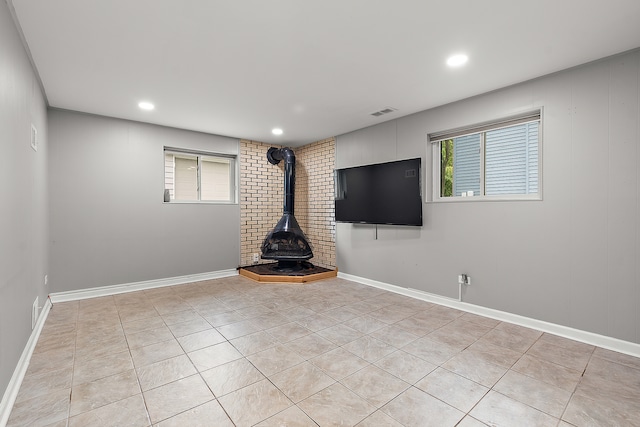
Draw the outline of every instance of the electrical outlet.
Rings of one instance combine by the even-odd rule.
[[[253,253],[253,263],[256,264],[259,262],[259,253]]]
[[[461,274],[459,275],[458,276],[458,284],[463,285],[467,285],[467,286],[471,285],[471,277],[466,274]]]
[[[34,302],[33,301],[32,310],[32,331],[35,327],[35,325],[37,321],[39,313],[39,300],[37,296]]]

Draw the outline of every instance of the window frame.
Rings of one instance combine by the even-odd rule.
[[[164,204],[207,204],[230,205],[238,204],[238,156],[234,154],[228,154],[189,149],[180,148],[165,146],[163,149],[163,194],[166,189],[166,154],[196,156],[197,174],[197,190],[198,200],[175,200],[175,180],[174,183],[174,197],[170,197],[169,201],[163,201]],[[202,200],[202,186],[201,182],[202,172],[202,158],[208,157],[229,160],[229,192],[230,200]],[[174,181],[175,179],[175,162],[174,164]]]
[[[469,126],[438,132],[431,133],[427,135],[428,146],[431,146],[433,175],[432,196],[430,202],[443,203],[495,201],[543,201],[543,154],[543,108],[535,110],[513,116]],[[513,194],[485,195],[486,151],[486,132],[538,121],[538,192],[529,194]],[[446,140],[480,133],[480,187],[483,194],[471,196],[440,196],[441,190],[440,186],[441,176],[441,142]]]

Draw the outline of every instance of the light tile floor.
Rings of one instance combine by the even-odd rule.
[[[50,311],[9,420],[8,426],[317,426],[463,426],[640,426],[640,359],[514,325],[424,302],[340,279],[334,279],[304,284],[259,284],[238,276],[229,278],[57,304]]]

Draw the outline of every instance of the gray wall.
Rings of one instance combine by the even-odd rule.
[[[0,166],[0,265],[0,396],[3,394],[31,332],[31,308],[36,296],[42,306],[48,292],[43,282],[48,269],[48,245],[47,152],[48,148],[47,135],[46,108],[44,99],[6,2],[0,0],[0,151],[1,155]],[[40,148],[35,153],[30,146],[31,123],[37,127]]]
[[[236,139],[60,110],[49,110],[49,128],[50,142],[49,165],[51,249],[51,292],[75,290],[237,268],[239,261],[239,206],[214,204],[163,204],[164,174],[163,146],[184,148],[238,155],[239,143]]]
[[[337,224],[337,265],[341,272],[453,298],[458,296],[457,274],[471,274],[473,284],[464,292],[463,301],[630,341],[640,343],[640,94],[640,50],[632,52],[456,103],[412,115],[337,137],[337,168],[421,156],[428,201],[432,192],[432,155],[426,134],[500,118],[543,107],[542,201],[427,203],[423,204],[424,226],[420,228],[380,226],[376,241],[373,226]]]

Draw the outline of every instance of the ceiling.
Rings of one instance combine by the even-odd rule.
[[[312,1],[290,0],[105,0],[6,0],[13,7],[51,107],[60,108],[272,143],[297,146],[500,88],[621,52],[640,47],[640,0],[549,0],[527,1],[501,0],[333,0]],[[465,66],[453,69],[444,64],[448,55],[464,51],[470,58]],[[155,111],[141,111],[136,104],[144,99],[155,104]],[[371,113],[390,106],[398,111],[375,118]],[[279,137],[270,132],[275,126],[285,130]]]

